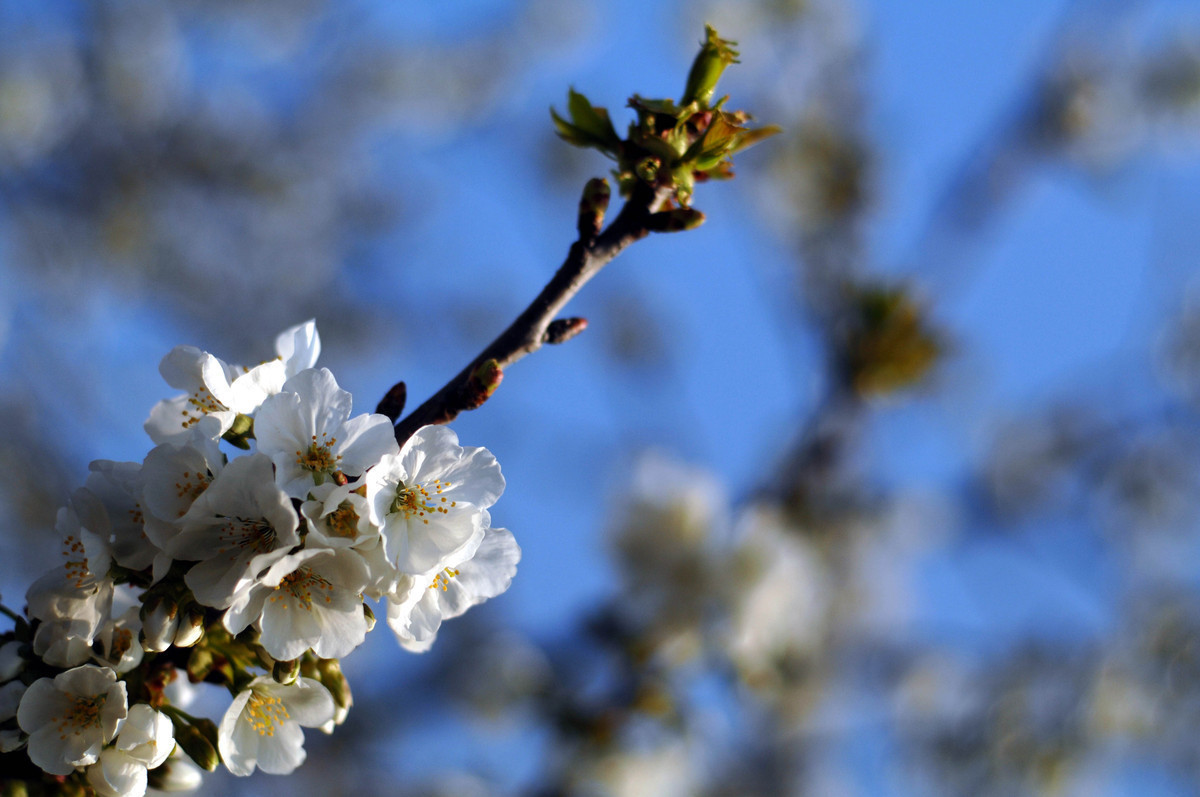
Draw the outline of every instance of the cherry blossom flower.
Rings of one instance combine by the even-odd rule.
[[[88,767],[87,780],[101,797],[141,797],[146,793],[149,769],[156,768],[164,763],[175,747],[172,723],[166,715],[143,703],[132,706],[114,744],[101,752],[97,762]]]
[[[270,456],[276,467],[276,480],[290,496],[305,499],[312,487],[321,484],[338,472],[352,478],[359,476],[386,454],[394,454],[398,451],[391,422],[386,416],[375,414],[350,417],[352,398],[350,393],[339,388],[332,374],[326,368],[304,370],[284,383],[281,392],[264,401],[255,418],[255,435],[259,451]]]
[[[48,663],[61,667],[73,667],[89,659],[91,645],[102,625],[110,616],[114,585],[106,576],[112,558],[107,540],[107,519],[102,512],[80,519],[76,506],[86,513],[97,509],[93,502],[73,500],[72,506],[60,508],[55,529],[61,535],[63,564],[49,571],[31,585],[26,594],[29,616],[43,621],[33,639],[34,652]]]
[[[41,678],[29,686],[22,697],[17,713],[18,724],[29,736],[28,753],[32,762],[51,775],[69,775],[78,766],[86,766],[96,762],[104,745],[115,737],[127,714],[126,686],[110,668],[84,665],[59,674],[53,678]]]
[[[199,497],[180,521],[182,530],[171,542],[168,552],[175,559],[199,561],[185,574],[185,582],[201,604],[225,609],[239,590],[300,542],[297,530],[298,518],[287,495],[275,486],[271,461],[262,453],[234,459]]]
[[[406,593],[397,598],[388,598],[387,620],[401,645],[412,652],[424,652],[432,645],[443,620],[457,617],[472,607],[507,590],[515,573],[522,552],[509,530],[488,528],[480,545],[471,558],[453,567],[446,567],[422,579],[415,579]]]
[[[352,548],[360,549],[372,547],[380,543],[380,529],[372,521],[369,502],[365,496],[365,485],[327,483],[314,487],[310,492],[311,498],[301,506],[301,514],[305,519],[308,530],[305,547]]]
[[[289,774],[305,760],[302,727],[320,727],[333,719],[335,712],[334,700],[326,688],[314,679],[300,678],[290,685],[279,684],[269,677],[261,676],[251,681],[247,688],[237,695],[219,724],[218,745],[221,756],[230,772],[238,776],[249,776],[257,767],[270,774]]]
[[[502,494],[505,483],[498,464],[487,448],[461,447],[454,432],[444,426],[427,426],[415,432],[397,455],[386,455],[368,474],[367,481],[374,519],[381,526],[387,556],[401,572],[416,575],[433,572],[468,558],[479,544],[489,520],[486,511]]]
[[[152,449],[145,458],[142,467],[142,499],[144,532],[154,546],[163,553],[155,558],[153,568],[153,581],[161,580],[172,559],[164,552],[172,547],[172,540],[181,530],[181,520],[200,494],[204,492],[224,467],[224,459],[215,440],[195,436],[184,444],[165,443]]]
[[[358,555],[349,550],[308,549],[286,556],[277,562],[257,581],[248,585],[235,597],[224,618],[225,627],[234,635],[256,621],[261,627],[260,645],[276,660],[293,660],[310,648],[321,658],[336,658],[346,655],[363,642],[367,629],[361,592],[368,579],[366,564]]]
[[[151,542],[144,531],[144,515],[141,505],[141,463],[98,460],[89,464],[89,475],[83,488],[75,493],[73,500],[77,505],[82,501],[91,501],[95,507],[93,513],[104,512],[111,539],[113,559],[122,566],[137,570],[150,566],[160,551]]]
[[[181,395],[159,402],[152,410],[144,428],[155,443],[176,442],[186,439],[195,427],[206,437],[217,438],[229,430],[238,414],[252,415],[267,397],[278,392],[288,377],[313,365],[320,350],[320,343],[313,320],[280,333],[276,340],[276,358],[249,369],[230,365],[211,354],[192,346],[178,346],[165,356],[158,369],[170,387],[186,391]]]

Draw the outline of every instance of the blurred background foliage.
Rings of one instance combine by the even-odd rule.
[[[579,188],[608,164],[555,140],[547,111],[572,85],[617,115],[625,96],[678,93],[705,20],[739,43],[742,57],[720,88],[785,133],[749,153],[734,184],[699,185],[694,202],[710,219],[700,231],[639,242],[571,307],[593,323],[582,337],[517,367],[487,406],[454,424],[462,439],[496,451],[510,485],[493,518],[516,533],[526,554],[512,592],[445,627],[434,652],[414,658],[380,632],[345,663],[358,704],[336,735],[309,734],[309,764],[293,778],[208,779],[208,794],[603,795],[1192,795],[1200,781],[1200,526],[1200,289],[1193,266],[1200,247],[1200,13],[1184,2],[851,3],[846,0],[763,0],[590,4],[575,0],[488,0],[419,6],[372,1],[12,0],[0,4],[0,446],[7,467],[0,492],[9,520],[0,547],[0,590],[18,595],[53,556],[52,517],[93,458],[141,459],[149,445],[138,425],[163,394],[153,363],[175,343],[195,343],[231,361],[256,362],[277,330],[315,315],[326,345],[322,360],[367,410],[399,378],[418,402],[451,376],[531,298],[567,250]]]

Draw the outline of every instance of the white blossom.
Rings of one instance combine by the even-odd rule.
[[[289,328],[278,335],[275,341],[275,352],[283,363],[285,376],[289,378],[302,371],[314,367],[321,351],[321,343],[314,318],[303,323]]]
[[[23,644],[15,639],[0,645],[0,683],[7,682],[18,676],[25,666],[25,659],[19,654]]]
[[[14,680],[0,686],[0,726],[16,717],[17,711],[23,695],[27,688],[23,682]],[[19,728],[6,728],[0,727],[0,753],[7,753],[18,749],[25,743],[24,734]]]
[[[144,650],[139,640],[141,621],[138,607],[134,606],[128,609],[119,617],[109,621],[98,635],[98,651],[93,650],[93,658],[101,664],[111,667],[120,675],[138,666],[144,657]]]
[[[314,679],[300,678],[290,685],[279,684],[269,677],[262,676],[252,680],[247,689],[237,695],[219,724],[218,745],[221,756],[227,767],[234,775],[249,776],[257,767],[270,774],[289,774],[305,760],[301,727],[320,727],[333,719],[335,712],[334,701],[327,689]]]
[[[96,508],[93,512],[104,512],[111,537],[112,556],[120,565],[135,570],[141,570],[151,565],[160,552],[145,534],[144,515],[141,504],[141,463],[98,460],[89,464],[89,475],[83,488],[75,493],[72,500],[76,507],[82,501],[91,501]]]
[[[310,493],[311,498],[301,506],[301,513],[306,521],[308,532],[305,542],[305,547],[348,548],[364,549],[380,543],[380,528],[373,523],[369,503],[364,494],[366,487],[353,484],[337,485],[331,482],[313,487]]]
[[[53,678],[42,678],[30,685],[23,695],[17,714],[19,726],[29,735],[28,754],[32,762],[51,775],[69,775],[78,766],[86,766],[96,762],[103,747],[115,737],[127,714],[126,683],[118,680],[114,671],[106,667],[84,665],[59,674]]]
[[[145,704],[136,704],[129,709],[127,718],[116,738],[114,745],[103,750],[97,762],[88,767],[87,775],[90,785],[103,797],[141,797],[147,790],[147,771],[163,764],[175,747],[172,723],[166,715]]]
[[[61,667],[72,667],[88,660],[91,645],[102,624],[109,619],[113,594],[113,583],[107,577],[111,556],[106,536],[108,519],[95,515],[86,515],[82,522],[75,506],[87,513],[96,509],[96,503],[87,501],[73,501],[72,506],[60,508],[55,529],[62,537],[62,564],[48,572],[32,584],[26,594],[29,616],[43,621],[33,640],[34,652],[48,663]],[[84,523],[102,531],[98,534],[85,527]]]
[[[355,552],[343,549],[307,549],[286,556],[274,564],[257,582],[248,585],[235,597],[224,618],[225,627],[234,635],[256,621],[261,629],[260,645],[276,660],[296,659],[311,647],[320,658],[336,658],[346,655],[363,642],[367,629],[361,592],[368,579],[366,565]]]
[[[174,752],[156,772],[156,778],[155,791],[170,793],[192,791],[200,787],[203,782],[204,771],[197,765],[177,746]]]
[[[397,455],[389,455],[368,472],[367,480],[374,520],[381,526],[387,557],[401,572],[416,575],[434,572],[469,557],[480,542],[489,521],[485,510],[499,498],[505,485],[498,463],[487,449],[479,447],[461,447],[454,432],[444,426],[426,426],[414,433]]]
[[[473,557],[453,567],[448,567],[415,580],[405,594],[388,600],[387,615],[388,623],[402,646],[413,652],[424,652],[432,645],[443,620],[459,616],[472,607],[507,590],[515,573],[521,551],[509,530],[489,528]]]
[[[275,486],[271,461],[263,453],[232,460],[194,503],[181,520],[182,531],[173,539],[168,551],[174,559],[199,560],[185,575],[185,581],[200,604],[225,609],[239,590],[300,542],[297,532],[298,518],[287,495]]]
[[[366,414],[351,418],[352,398],[350,393],[339,388],[329,369],[306,369],[286,381],[280,393],[264,401],[255,418],[255,435],[259,451],[270,456],[276,467],[276,480],[290,496],[305,499],[312,487],[321,484],[338,471],[352,478],[360,476],[386,454],[394,454],[398,451],[391,421],[384,415]]]
[[[159,445],[147,453],[142,466],[142,506],[144,510],[144,531],[152,543],[164,553],[154,560],[154,581],[159,581],[169,567],[171,559],[165,552],[172,547],[174,538],[181,530],[181,519],[222,470],[225,461],[215,440],[195,437],[184,443]]]
[[[176,442],[187,439],[195,429],[206,437],[217,438],[229,430],[238,414],[252,415],[267,397],[278,392],[289,377],[314,364],[320,349],[320,341],[313,320],[284,331],[276,339],[276,358],[249,369],[230,365],[209,353],[192,346],[178,346],[161,361],[159,370],[167,384],[186,393],[160,402],[152,410],[144,427],[155,443]]]

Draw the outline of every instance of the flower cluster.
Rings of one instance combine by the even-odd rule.
[[[58,514],[56,529],[63,540],[63,563],[31,585],[25,615],[0,642],[0,764],[21,755],[47,775],[83,779],[100,795],[141,795],[148,787],[187,788],[199,783],[193,763],[212,770],[221,761],[234,774],[290,772],[304,760],[302,725],[332,731],[352,702],[337,661],[362,643],[376,616],[365,599],[386,603],[387,623],[404,649],[424,652],[433,642],[442,622],[507,589],[521,553],[510,531],[491,527],[489,510],[506,486],[498,464],[487,449],[460,446],[454,433],[441,425],[422,428],[400,447],[388,416],[352,413],[352,398],[325,368],[315,368],[321,342],[312,321],[281,333],[274,358],[251,368],[233,366],[195,347],[177,346],[159,367],[168,384],[184,393],[156,404],[144,427],[156,445],[141,462],[93,461],[87,480]],[[189,715],[180,672],[190,681],[224,685],[234,699],[219,724]]]

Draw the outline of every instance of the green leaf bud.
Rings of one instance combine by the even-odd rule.
[[[683,98],[680,104],[685,105],[697,101],[703,109],[708,107],[722,73],[730,64],[737,63],[738,52],[733,49],[735,42],[719,38],[716,30],[710,25],[706,25],[706,39],[694,61],[689,73]]]
[[[214,722],[206,718],[194,718],[187,722],[171,714],[175,729],[175,741],[190,758],[200,767],[208,771],[214,771],[221,761],[217,748],[218,740],[217,728]]]

